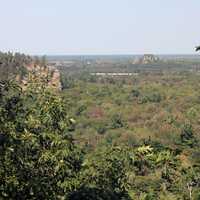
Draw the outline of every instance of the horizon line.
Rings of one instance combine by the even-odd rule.
[[[129,53],[125,54],[125,53],[120,54],[116,53],[112,54],[105,54],[107,53],[103,54],[103,53],[96,54],[90,53],[92,54],[59,54],[55,53],[57,54],[53,54],[49,53],[51,54],[29,54],[27,55],[34,56],[135,56],[148,55],[148,54],[161,56],[164,55],[164,56],[167,55],[174,56],[172,55],[178,56],[176,55],[186,56],[190,55],[194,56],[198,56],[199,55],[200,57],[200,54],[196,53],[159,53],[161,54],[155,53],[143,53],[137,54]],[[25,52],[24,54],[26,54]]]

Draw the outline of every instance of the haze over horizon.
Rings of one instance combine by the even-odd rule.
[[[9,0],[5,1],[1,1],[1,10],[0,14],[1,24],[0,51],[17,51],[29,54],[74,55],[86,55],[91,54],[95,55],[100,54],[104,55],[125,54],[142,54],[146,53],[165,54],[194,54],[194,47],[200,44],[200,28],[197,24],[197,21],[200,17],[200,1],[194,0],[170,0],[166,1],[156,0],[149,1],[143,0],[138,1],[134,0],[119,0],[118,2],[113,0],[87,0],[83,1],[79,0],[67,0],[47,1],[31,0],[27,1],[23,0],[14,1]]]

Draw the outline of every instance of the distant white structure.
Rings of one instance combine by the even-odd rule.
[[[100,72],[96,73],[91,73],[91,75],[98,76],[137,76],[140,74],[136,73],[121,73],[123,72],[117,73],[109,73],[111,72],[107,73],[103,73]]]
[[[156,56],[152,54],[145,54],[141,57],[143,58],[139,58],[134,61],[133,64],[148,64],[155,63],[159,61],[159,57]]]

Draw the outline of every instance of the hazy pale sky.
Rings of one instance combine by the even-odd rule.
[[[200,17],[200,0],[0,0],[0,50],[5,51],[18,51],[31,54],[141,54],[145,53],[168,54],[187,54],[194,53],[194,47],[200,43],[200,27],[199,23]]]

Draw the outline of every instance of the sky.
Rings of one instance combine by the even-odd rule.
[[[0,51],[15,51],[34,55],[38,54],[45,55],[55,55],[60,54],[64,55],[97,54],[142,54],[146,53],[163,54],[193,54],[195,46],[200,45],[200,27],[199,23],[200,17],[200,0],[0,0]]]

